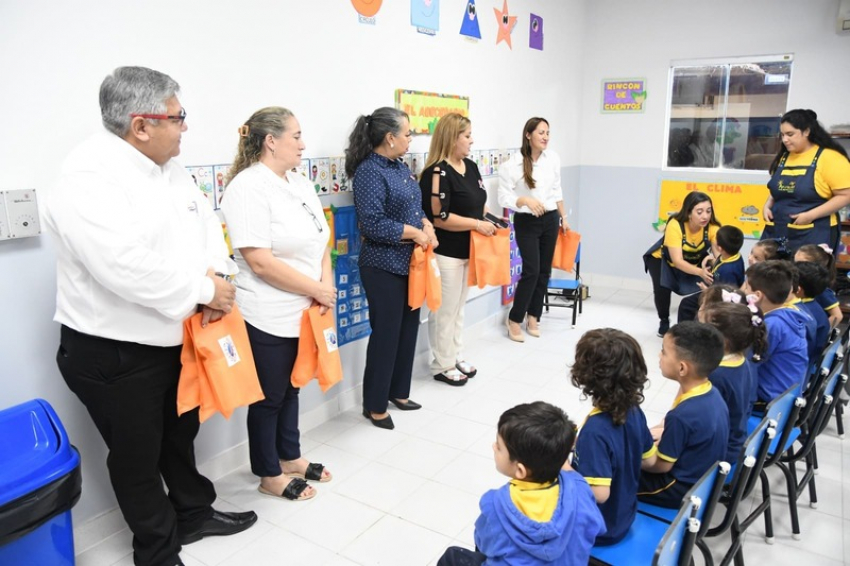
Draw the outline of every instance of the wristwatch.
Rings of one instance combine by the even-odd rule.
[[[226,280],[228,282],[232,282],[234,278],[230,275],[220,272],[215,272],[215,275]]]

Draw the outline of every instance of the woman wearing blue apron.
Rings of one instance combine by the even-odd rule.
[[[826,244],[833,249],[837,249],[840,233],[837,210],[850,204],[850,161],[844,148],[837,144],[818,122],[816,113],[812,110],[796,109],[783,114],[780,123],[780,133],[782,145],[769,170],[772,176],[768,184],[770,195],[763,209],[766,225],[761,239],[778,238],[787,238],[787,249],[791,254],[803,244]]]
[[[678,311],[678,321],[694,320],[698,307],[699,281],[711,286],[712,280],[710,269],[703,266],[705,258],[711,254],[718,258],[719,253],[716,249],[716,234],[721,225],[714,215],[712,201],[707,194],[696,191],[688,193],[679,212],[668,220],[665,230],[665,236],[658,240],[644,255],[645,270],[651,275],[655,305],[659,320],[658,336],[663,336],[669,328],[669,317],[671,292],[684,296]]]

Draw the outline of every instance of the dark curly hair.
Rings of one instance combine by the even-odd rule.
[[[571,368],[571,383],[581,389],[583,395],[592,398],[595,407],[610,414],[615,424],[620,425],[625,423],[627,414],[632,407],[640,405],[644,399],[643,390],[647,381],[647,368],[640,345],[633,337],[617,329],[606,328],[587,331],[576,344],[575,361]]]

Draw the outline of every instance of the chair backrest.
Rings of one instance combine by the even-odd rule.
[[[836,364],[836,366],[830,375],[825,384],[821,398],[817,402],[818,406],[814,413],[811,424],[812,435],[816,436],[822,433],[828,425],[829,419],[839,400],[840,393],[848,379],[848,377],[844,370],[843,364]]]
[[[798,397],[799,385],[793,385],[767,405],[765,416],[776,430],[776,436],[770,445],[765,466],[770,466],[777,462],[784,451],[783,448],[796,426],[799,413],[806,406],[805,398]]]
[[[577,250],[575,260],[576,266],[576,270],[578,270],[578,265],[580,264],[581,258],[581,251],[582,245],[580,241],[577,248]]]
[[[815,370],[803,386],[804,396],[806,400],[806,405],[801,411],[797,422],[802,425],[810,420],[814,412],[815,405],[822,392],[823,387],[827,378],[830,374],[835,363],[839,363],[844,356],[838,351],[842,349],[841,342],[836,340],[827,345],[822,353],[818,362],[813,366]]]
[[[657,547],[653,564],[689,564],[694,546],[699,539],[708,529],[715,508],[727,476],[731,467],[727,462],[716,462],[691,488],[683,499],[684,504],[666,533]],[[682,514],[688,512],[687,516]],[[677,525],[680,520],[681,524]]]

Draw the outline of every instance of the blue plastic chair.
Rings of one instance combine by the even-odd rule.
[[[690,563],[694,547],[700,536],[706,532],[730,468],[726,462],[717,462],[707,471],[685,496],[682,507],[677,510],[665,510],[673,513],[672,521],[668,521],[639,512],[636,517],[625,538],[616,544],[608,546],[595,546],[591,551],[591,563],[616,565],[627,564],[638,566],[647,565],[681,565]]]
[[[583,312],[582,284],[580,275],[581,243],[579,243],[575,259],[574,278],[570,279],[550,278],[544,298],[544,306],[547,313],[550,306],[572,308],[572,327],[576,327],[577,315]],[[560,302],[556,302],[559,298]]]

